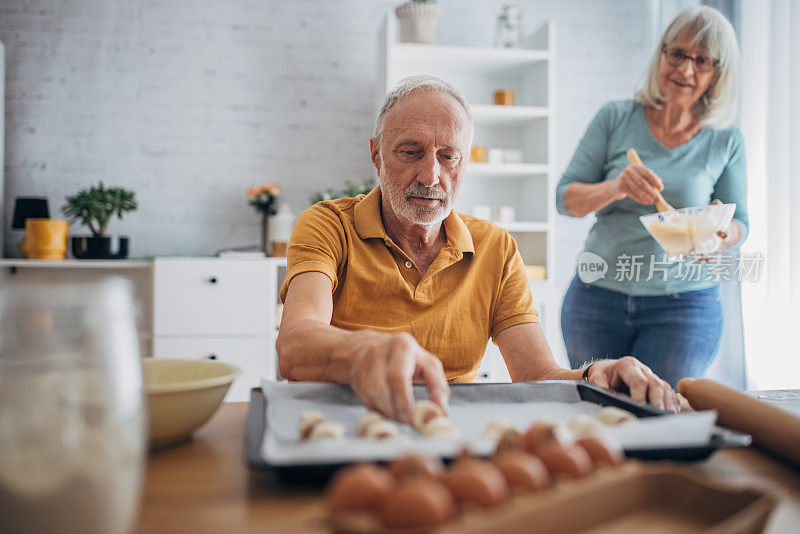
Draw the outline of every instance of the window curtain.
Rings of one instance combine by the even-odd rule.
[[[756,282],[742,282],[743,313],[748,389],[800,388],[800,351],[798,344],[800,325],[800,31],[800,3],[793,0],[764,0],[757,2],[742,2],[740,23],[742,51],[741,89],[742,111],[740,123],[747,150],[750,220],[750,235],[742,250],[746,254],[760,254],[765,259]]]

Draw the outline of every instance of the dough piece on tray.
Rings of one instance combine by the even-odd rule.
[[[316,425],[327,420],[326,416],[320,412],[315,410],[306,410],[301,413],[298,424],[298,429],[301,440],[306,440],[310,439],[312,431]]]
[[[482,438],[487,438],[497,441],[506,431],[515,429],[514,425],[509,421],[500,417],[491,419],[481,435]]]
[[[412,410],[412,424],[415,429],[423,433],[426,425],[431,421],[437,418],[445,418],[445,411],[437,404],[429,400],[423,400],[415,403]]]
[[[374,411],[368,411],[357,420],[357,435],[362,438],[379,440],[401,438],[399,427],[394,423],[386,419],[380,414]]]
[[[594,417],[584,414],[578,414],[569,422],[568,427],[576,436],[581,437],[594,434],[601,432],[606,425]]]
[[[327,420],[323,421],[319,422],[312,428],[308,439],[311,441],[327,438],[336,440],[343,439],[345,434],[345,429],[343,424]]]
[[[370,410],[359,418],[357,422],[356,428],[356,432],[359,437],[363,437],[366,436],[368,428],[373,424],[385,420],[383,416],[379,413],[375,411]]]
[[[415,429],[420,432],[423,436],[431,438],[460,439],[462,436],[461,431],[447,418],[443,409],[437,404],[429,400],[425,400],[416,402],[412,410],[412,424]]]
[[[629,421],[633,421],[637,419],[635,415],[625,410],[615,407],[608,406],[601,409],[596,415],[596,419],[602,423],[611,426],[621,424]]]
[[[448,419],[440,416],[431,420],[422,428],[421,433],[425,436],[430,438],[453,439],[460,439],[462,435],[459,429]]]
[[[380,440],[389,439],[396,439],[401,437],[399,429],[395,424],[382,418],[381,420],[375,421],[366,428],[363,437],[370,439]]]

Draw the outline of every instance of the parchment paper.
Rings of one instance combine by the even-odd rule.
[[[601,409],[599,405],[581,400],[575,384],[555,382],[504,384],[480,384],[452,388],[448,416],[463,433],[463,441],[425,438],[408,425],[400,425],[402,439],[375,441],[356,437],[356,421],[367,411],[349,386],[325,383],[281,383],[263,380],[262,388],[267,400],[265,432],[261,453],[267,462],[275,466],[328,464],[368,460],[387,460],[409,452],[422,452],[447,458],[456,456],[465,446],[478,455],[490,455],[495,445],[493,440],[480,437],[490,420],[501,417],[523,430],[536,420],[543,419],[566,424],[578,414],[593,415]],[[689,414],[645,418],[635,422],[608,428],[609,432],[617,437],[625,448],[660,448],[704,444],[708,443],[716,418],[715,412],[697,412]],[[300,415],[304,410],[319,410],[331,420],[344,424],[347,436],[342,440],[301,441],[297,427]],[[414,395],[417,400],[428,398],[424,386],[414,386]]]

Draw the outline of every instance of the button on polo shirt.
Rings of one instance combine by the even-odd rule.
[[[524,266],[514,241],[506,231],[484,220],[453,212],[443,221],[447,241],[422,278],[412,261],[391,239],[386,232],[381,217],[381,190],[377,187],[367,195],[317,203],[303,212],[295,225],[288,248],[287,275],[281,291],[283,301],[294,276],[313,271],[325,273],[332,282],[333,311],[331,325],[348,330],[365,329],[408,332],[427,350],[442,360],[448,380],[461,382],[474,380],[489,339],[509,327],[525,323],[539,323],[538,313],[534,309]]]

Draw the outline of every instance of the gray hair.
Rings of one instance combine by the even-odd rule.
[[[471,124],[472,118],[469,106],[465,97],[461,91],[453,85],[437,77],[429,75],[419,75],[404,78],[393,88],[387,93],[381,106],[376,125],[375,136],[378,140],[381,138],[385,125],[386,115],[393,105],[403,98],[415,91],[431,92],[450,95],[460,103],[466,112]]]
[[[719,11],[706,6],[689,8],[679,13],[665,31],[648,66],[643,86],[635,95],[634,99],[644,105],[660,109],[665,99],[659,90],[658,81],[658,72],[663,48],[667,46],[683,35],[693,35],[692,44],[700,46],[719,62],[715,78],[707,91],[698,101],[693,112],[703,126],[718,129],[723,129],[733,124],[736,118],[738,105],[738,84],[739,50],[733,27]]]

